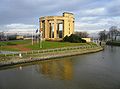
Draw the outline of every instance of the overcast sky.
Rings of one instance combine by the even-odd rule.
[[[58,15],[62,15],[63,12],[70,12],[74,13],[75,17],[75,31],[81,31],[94,32],[99,31],[105,29],[107,30],[110,27],[114,25],[119,27],[120,23],[120,0],[0,0],[0,31],[32,31],[32,29],[36,29],[39,28],[39,17],[44,16]]]

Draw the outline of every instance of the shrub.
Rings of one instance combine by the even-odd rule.
[[[68,42],[77,43],[86,43],[86,40],[82,39],[80,39],[82,38],[74,34],[69,35],[71,36],[65,36],[63,39],[64,42]]]
[[[82,39],[81,40],[82,43],[86,43],[86,40]]]
[[[16,40],[16,36],[9,36],[8,39],[11,40]]]
[[[69,39],[70,38],[66,35],[63,39],[63,41],[67,42]]]

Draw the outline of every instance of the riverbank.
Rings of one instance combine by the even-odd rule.
[[[120,46],[120,41],[107,41],[106,44],[108,45],[119,46]]]
[[[96,44],[91,42],[89,43],[76,43],[64,42],[60,42],[46,41],[42,41],[40,45],[39,42],[34,41],[33,45],[31,44],[31,40],[15,40],[13,41],[8,41],[0,42],[0,50],[5,51],[25,51],[40,50],[53,48],[57,48],[68,47],[75,46],[90,45],[96,45]]]
[[[27,54],[25,53],[21,53],[21,56],[18,56],[19,54],[13,57],[8,57],[6,61],[5,57],[3,57],[2,61],[0,63],[0,67],[13,65],[18,64],[27,63],[36,61],[40,61],[47,60],[51,59],[64,57],[77,55],[89,53],[92,53],[97,52],[103,50],[103,48],[99,46],[78,46],[74,47],[71,47],[59,48],[46,50],[35,52],[31,54],[32,53]]]

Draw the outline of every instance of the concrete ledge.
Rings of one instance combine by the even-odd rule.
[[[94,47],[96,48],[92,48],[79,50],[75,51],[77,50],[71,51],[73,52],[66,53],[62,52],[64,53],[52,54],[53,55],[49,54],[51,55],[47,54],[49,55],[44,55],[40,57],[34,58],[25,59],[15,60],[11,61],[13,60],[6,62],[2,62],[0,63],[0,67],[9,66],[15,65],[18,64],[26,63],[38,61],[42,61],[52,59],[65,57],[78,55],[82,54],[93,53],[103,50],[103,48],[101,47]]]

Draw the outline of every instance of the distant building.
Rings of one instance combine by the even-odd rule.
[[[19,40],[23,40],[24,38],[24,36],[16,36],[16,39]]]
[[[61,39],[67,35],[69,36],[74,33],[74,15],[71,13],[65,12],[64,11],[63,16],[51,16],[41,17],[40,20],[40,31],[42,31],[42,38],[46,39],[46,40],[50,39],[51,40],[56,40],[61,38]],[[62,29],[61,31],[59,30]]]
[[[85,42],[91,42],[91,38],[81,38],[87,41]]]

